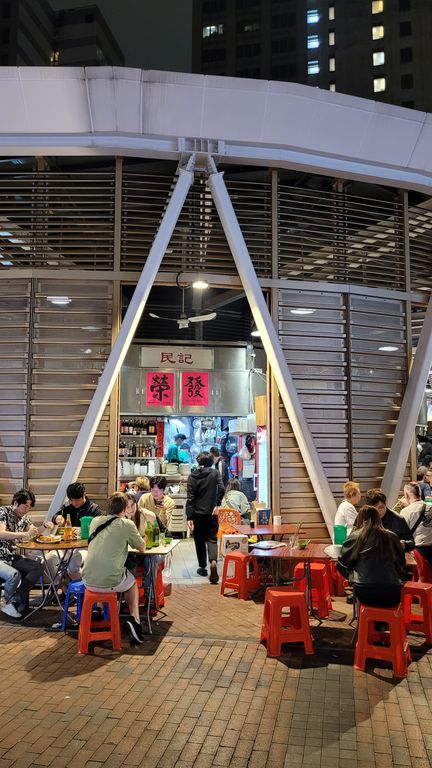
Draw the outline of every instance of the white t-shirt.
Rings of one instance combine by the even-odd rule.
[[[400,514],[406,521],[410,529],[412,529],[416,523],[423,509],[423,505],[426,504],[426,511],[427,521],[431,521],[429,524],[424,525],[423,521],[419,524],[414,533],[414,539],[416,546],[432,546],[432,503],[426,503],[422,501],[417,501],[410,504],[401,510]]]
[[[358,514],[355,506],[345,499],[338,507],[334,521],[334,525],[344,525],[349,529],[353,527],[356,521],[357,515]]]

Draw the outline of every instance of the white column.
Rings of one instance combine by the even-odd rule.
[[[145,264],[116,339],[114,343],[88,409],[48,511],[46,518],[50,519],[55,512],[59,510],[65,498],[67,485],[77,479],[119,372],[132,341],[148,297],[194,177],[193,171],[180,170],[179,176],[167,206]]]
[[[431,295],[425,316],[398,419],[382,482],[382,487],[388,498],[389,507],[396,502],[402,484],[411,444],[414,436],[417,420],[425,390],[432,362],[432,295]],[[409,317],[406,322],[410,322]]]
[[[225,184],[221,173],[211,173],[208,182],[222,224],[257,327],[260,332],[262,341],[284,405],[291,424],[313,488],[329,532],[332,534],[336,505],[304,415],[299,398],[285,359],[281,345],[269,312]]]

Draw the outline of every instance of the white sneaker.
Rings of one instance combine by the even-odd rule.
[[[16,618],[22,618],[21,614],[10,601],[9,603],[5,603],[0,606],[0,610],[4,613],[11,617]]]

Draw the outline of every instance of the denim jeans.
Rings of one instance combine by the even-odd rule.
[[[15,555],[11,564],[0,560],[0,579],[4,580],[3,590],[5,602],[9,602],[12,598],[16,598],[17,605],[23,605],[29,592],[43,574],[43,568],[39,561]]]

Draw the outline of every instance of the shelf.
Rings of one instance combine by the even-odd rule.
[[[120,439],[125,438],[129,438],[150,439],[157,439],[157,435],[147,435],[141,434],[143,435],[133,434],[129,434],[119,433],[119,437]]]

